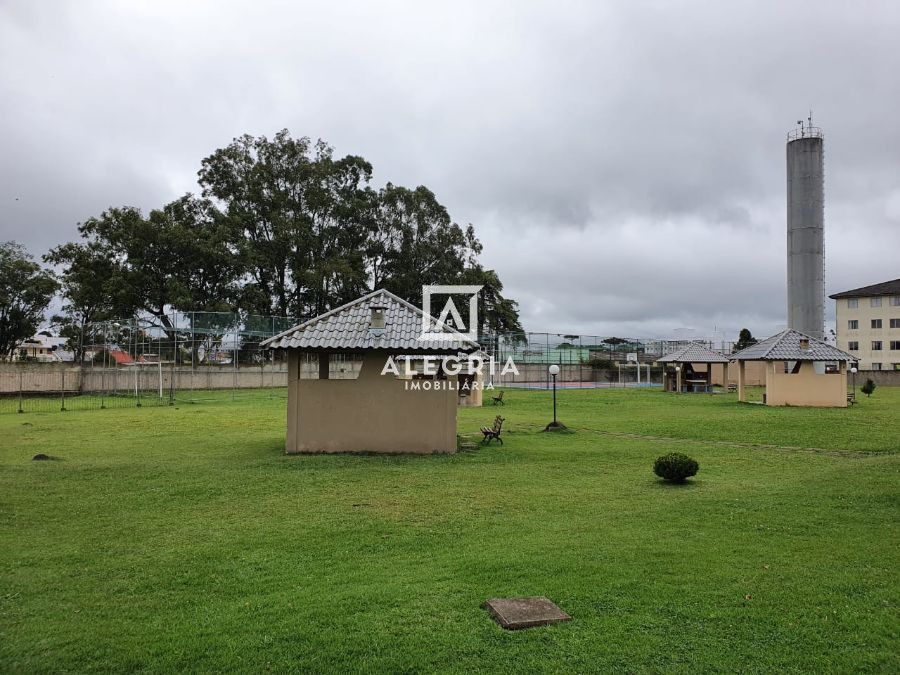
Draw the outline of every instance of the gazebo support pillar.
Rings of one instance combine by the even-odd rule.
[[[740,402],[746,402],[745,383],[745,361],[739,360],[737,363],[738,367],[737,378],[738,400]]]

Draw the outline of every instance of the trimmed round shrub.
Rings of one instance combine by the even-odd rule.
[[[657,458],[654,464],[654,473],[663,479],[678,483],[683,483],[689,477],[696,475],[699,469],[698,462],[684,454],[674,452]]]

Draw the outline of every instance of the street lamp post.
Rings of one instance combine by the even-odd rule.
[[[549,368],[549,374],[551,375],[553,388],[553,425],[555,426],[557,423],[557,413],[556,390],[556,378],[560,370],[558,365],[551,365]]]
[[[548,371],[552,379],[553,397],[553,421],[545,427],[545,431],[554,431],[566,429],[565,425],[557,420],[556,384],[556,378],[560,371],[559,365],[554,364],[549,366]]]
[[[856,373],[858,372],[858,368],[854,366],[850,370],[852,376],[853,392],[853,400],[855,403],[856,395]]]

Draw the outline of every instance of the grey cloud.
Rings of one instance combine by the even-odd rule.
[[[485,244],[485,262],[499,271],[530,329],[652,336],[680,328],[772,331],[784,321],[784,134],[811,107],[826,132],[826,232],[828,293],[899,276],[896,253],[900,240],[900,129],[892,120],[900,106],[899,8],[892,2],[802,2],[452,3],[204,3],[33,2],[10,0],[0,5],[0,232],[24,243],[36,254],[75,236],[75,224],[115,203],[151,208],[193,189],[201,158],[241,133],[270,135],[286,126],[296,135],[326,138],[341,153],[361,154],[374,163],[377,181],[430,186],[459,222],[473,222]]]

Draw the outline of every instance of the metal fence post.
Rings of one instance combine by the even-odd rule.
[[[547,368],[547,364],[551,363],[549,341],[549,333],[545,333],[545,347],[543,363],[544,365],[543,371],[544,371],[542,379],[544,379],[545,389],[550,389],[550,376]]]
[[[579,388],[583,388],[584,384],[583,383],[584,378],[583,375],[583,341],[582,336],[579,335],[578,342],[578,348],[577,355],[579,367]]]
[[[61,406],[60,410],[63,412],[66,411],[65,404],[65,370],[61,370],[61,385],[60,390],[61,402]]]

